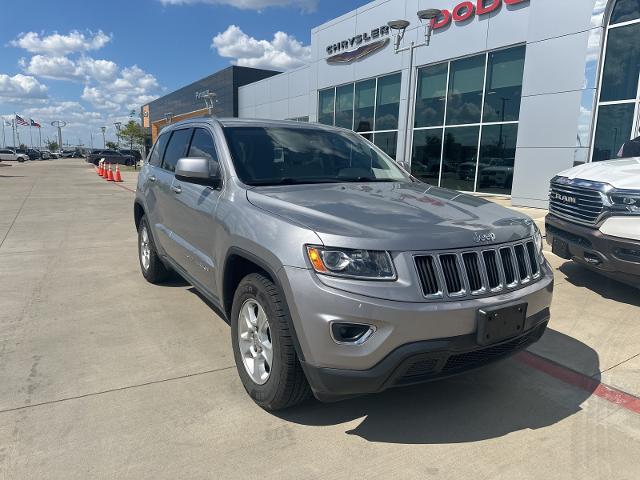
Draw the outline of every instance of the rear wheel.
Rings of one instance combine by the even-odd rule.
[[[274,411],[290,407],[302,402],[310,396],[310,389],[297,357],[290,328],[290,319],[281,290],[266,275],[254,273],[247,276],[241,281],[234,295],[231,319],[231,334],[236,366],[245,390],[258,405],[267,410]]]
[[[151,283],[159,283],[165,280],[169,277],[169,271],[162,262],[158,254],[151,235],[146,215],[144,215],[140,221],[138,232],[138,245],[139,261],[142,273],[145,279]]]

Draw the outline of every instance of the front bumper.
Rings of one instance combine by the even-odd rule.
[[[548,321],[553,289],[553,273],[546,262],[541,266],[542,278],[534,283],[518,290],[490,297],[450,302],[403,302],[367,297],[342,291],[323,284],[311,270],[286,267],[279,272],[279,280],[285,294],[297,337],[302,364],[313,391],[320,398],[375,392],[396,385],[419,382],[450,375],[484,364],[487,358],[497,359],[523,348],[540,338]],[[503,306],[527,302],[527,316],[523,337],[511,338],[503,344],[481,347],[476,341],[479,309]],[[335,321],[373,325],[377,330],[363,345],[341,345],[332,340],[329,326]],[[417,371],[421,360],[430,365],[430,370],[407,376],[405,370]],[[450,365],[462,355],[464,362],[459,368]]]
[[[640,241],[623,239],[606,235],[599,230],[578,225],[561,219],[549,213],[546,218],[546,236],[548,244],[553,245],[553,239],[557,237],[567,243],[569,252],[569,258],[609,277],[636,287],[640,287]]]

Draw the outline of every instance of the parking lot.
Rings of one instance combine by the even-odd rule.
[[[139,271],[132,213],[136,173],[124,172],[124,184],[105,183],[83,159],[69,159],[27,163],[0,168],[0,478],[171,478],[388,479],[423,478],[526,479],[531,478],[640,479],[640,295],[638,290],[610,281],[547,253],[557,278],[550,330],[530,351],[484,369],[447,380],[326,405],[313,400],[276,415],[261,410],[246,395],[235,370],[228,326],[189,284],[179,281],[156,287],[145,282]],[[545,211],[526,210],[543,227]]]

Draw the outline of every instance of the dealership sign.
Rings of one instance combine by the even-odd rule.
[[[462,23],[472,19],[477,15],[482,16],[498,10],[503,3],[507,5],[514,5],[529,2],[529,0],[476,0],[475,2],[469,1],[464,1],[455,6],[452,10],[443,9],[440,16],[432,20],[433,29],[436,30],[447,27],[453,22],[458,23]]]
[[[354,62],[372,54],[386,47],[390,41],[388,37],[390,36],[390,27],[383,26],[335,43],[326,48],[327,54],[330,55],[327,59],[327,63],[332,64],[342,64]]]

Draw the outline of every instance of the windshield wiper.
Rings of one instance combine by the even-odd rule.
[[[339,177],[336,182],[357,182],[370,183],[387,182],[391,183],[401,181],[397,179],[385,178],[378,178],[359,176],[361,177],[343,177],[345,178]]]

